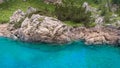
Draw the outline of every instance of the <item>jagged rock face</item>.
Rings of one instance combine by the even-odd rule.
[[[33,14],[31,18],[27,18],[22,22],[21,27],[17,32],[17,36],[22,40],[27,41],[34,41],[49,42],[56,42],[61,43],[70,41],[69,34],[67,34],[68,32],[68,27],[65,25],[60,21],[54,18],[50,17],[42,16],[38,14]]]
[[[10,35],[10,34],[6,27],[8,27],[8,24],[4,24],[0,25],[0,36],[5,36],[9,37]]]
[[[30,17],[26,17],[26,16],[24,17],[24,14],[27,14],[19,10],[20,11],[16,11],[11,18],[11,20],[10,20],[13,24],[18,23],[19,23],[20,19],[22,19],[23,18],[23,20],[20,28],[9,31],[6,29],[5,32],[0,31],[0,36],[4,35],[4,36],[9,37],[5,35],[4,34],[10,35],[8,36],[16,39],[19,39],[23,41],[39,42],[56,43],[64,43],[69,42],[73,40],[81,40],[79,39],[85,40],[86,44],[101,44],[105,43],[112,44],[119,44],[120,46],[120,30],[115,28],[116,29],[114,29],[110,27],[104,27],[100,26],[99,28],[97,27],[92,28],[80,27],[71,27],[64,24],[59,20],[55,18],[51,17],[43,16],[38,14],[34,14]],[[18,15],[18,16],[16,15],[17,13]],[[13,18],[16,17],[15,19]],[[8,26],[5,27],[7,28]],[[3,28],[2,26],[1,29]],[[23,16],[22,15],[23,13]]]
[[[116,42],[120,39],[119,31],[120,33],[120,30],[114,29],[107,27],[100,27],[102,28],[97,28],[99,29],[95,28],[88,30],[85,31],[85,34],[84,38],[86,42],[86,44],[105,44],[103,43],[112,44],[120,44],[120,43]]]
[[[23,10],[18,9],[18,10],[14,12],[12,16],[10,18],[9,24],[10,24],[8,28],[9,31],[10,29],[10,31],[15,29],[19,26],[20,26],[19,22],[20,23],[25,19],[26,15],[27,14],[22,11]],[[19,25],[18,26],[18,24],[19,24]],[[17,25],[17,26],[16,27],[16,25]]]
[[[17,23],[21,21],[23,19],[24,19],[26,14],[21,10],[19,8],[18,10],[14,12],[12,16],[10,18],[10,23],[13,23],[11,24],[16,23]]]

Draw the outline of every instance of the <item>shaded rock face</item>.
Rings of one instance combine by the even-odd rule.
[[[4,30],[4,32],[1,30],[0,30],[0,36],[3,36],[12,38],[19,39],[23,41],[38,42],[55,43],[65,43],[69,42],[73,40],[85,40],[85,43],[88,44],[105,44],[103,43],[112,44],[116,44],[120,45],[120,30],[115,28],[99,26],[99,28],[97,27],[90,28],[82,27],[71,27],[64,24],[59,20],[55,18],[51,17],[43,16],[38,14],[34,14],[30,17],[28,17],[25,15],[23,15],[28,13],[23,13],[23,12],[19,10],[20,11],[16,11],[13,15],[10,20],[13,24],[18,23],[19,23],[20,19],[24,19],[23,20],[20,28],[11,30],[9,30],[10,28]],[[0,28],[1,29],[2,29],[4,28],[3,27],[1,27]],[[9,26],[4,27],[5,29],[6,28]],[[9,25],[11,25],[10,23]]]

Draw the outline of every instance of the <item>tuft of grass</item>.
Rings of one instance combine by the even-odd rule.
[[[46,4],[42,1],[44,0],[28,0],[25,2],[22,0],[10,0],[1,4],[0,5],[0,23],[7,23],[9,20],[9,18],[13,13],[14,12],[18,9],[20,9],[25,12],[26,11],[29,6],[30,8],[30,6],[39,9],[37,10],[42,10],[44,12],[48,12],[46,13],[52,14],[54,11],[54,5],[50,4]]]

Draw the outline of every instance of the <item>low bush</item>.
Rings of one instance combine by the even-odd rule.
[[[61,5],[56,5],[55,12],[55,14],[59,20],[66,21],[72,21],[77,23],[84,22],[83,24],[87,25],[85,24],[88,23],[89,23],[91,18],[90,15],[91,17],[91,12],[90,11],[86,12],[85,8],[82,7],[82,5],[83,3],[79,5],[76,4],[76,2],[70,1],[69,3],[63,2],[63,4]]]
[[[113,4],[115,4],[120,5],[120,0],[111,0]]]

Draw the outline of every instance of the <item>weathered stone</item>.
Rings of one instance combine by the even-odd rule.
[[[38,14],[33,14],[31,18],[27,18],[23,21],[20,30],[19,28],[17,33],[19,37],[20,36],[19,38],[25,41],[38,41],[47,42],[45,41],[49,42],[47,41],[52,42],[54,42],[58,40],[62,40],[60,41],[58,41],[58,43],[61,42],[61,43],[65,41],[69,41],[71,39],[65,39],[68,38],[66,35],[62,35],[62,32],[66,32],[64,31],[68,28],[65,28],[65,25],[63,23],[56,19],[51,17],[42,16]],[[58,35],[60,36],[57,36]],[[56,38],[57,37],[59,38]]]
[[[98,17],[97,19],[96,17],[95,23],[98,25],[102,25],[104,22],[104,17]]]
[[[89,11],[91,11],[89,4],[86,2],[84,2],[82,7],[86,9],[86,13]]]
[[[8,29],[7,31],[8,24],[1,24],[0,27],[0,36],[6,37],[10,37],[11,33]]]
[[[26,14],[29,15],[29,14],[37,12],[37,9],[32,7],[28,7]]]
[[[85,7],[86,12],[85,10],[86,13],[90,11],[91,12],[96,12],[98,10],[96,8],[92,7],[87,3],[89,2],[84,2],[82,6],[84,9]]]
[[[27,26],[30,22],[29,18],[27,17],[23,22],[21,25],[21,28],[26,27],[27,27]]]
[[[18,10],[14,12],[12,16],[10,18],[10,23],[17,23],[24,19],[25,18],[25,14],[22,10],[18,9]]]

